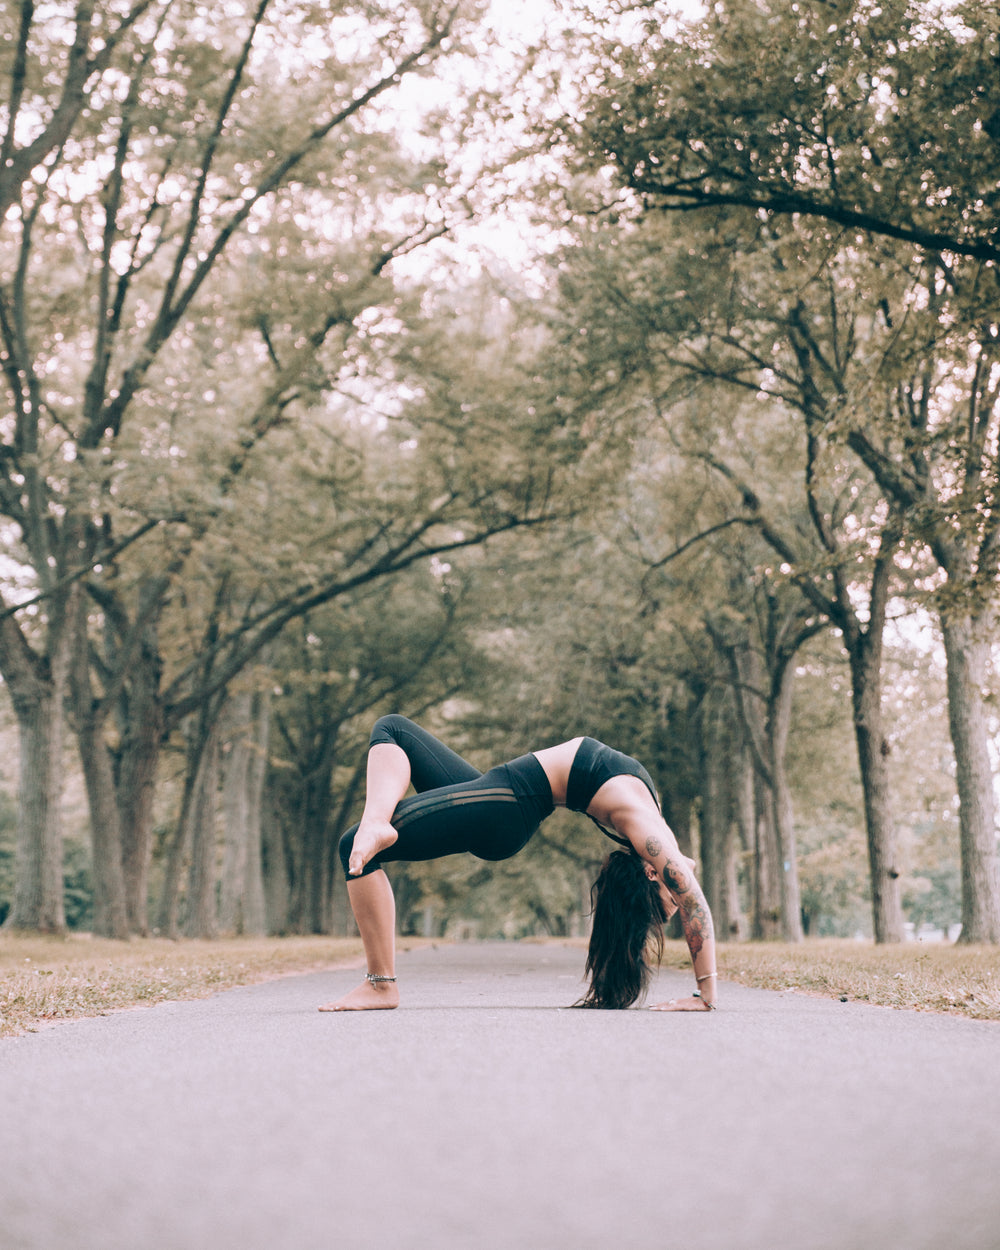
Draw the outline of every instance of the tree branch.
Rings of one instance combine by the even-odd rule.
[[[164,523],[183,520],[179,517],[149,519],[135,531],[109,548],[103,550],[95,558],[71,571],[31,598],[12,606],[3,607],[0,611],[0,621],[13,616],[27,608],[37,605],[83,578],[93,571],[96,566],[110,561],[140,539],[151,530]]]
[[[741,207],[785,216],[797,214],[820,218],[853,229],[910,243],[929,253],[951,252],[983,261],[1000,262],[1000,247],[986,240],[967,239],[955,234],[902,225],[870,213],[826,202],[801,193],[768,190],[736,192],[711,191],[703,187],[685,186],[679,183],[661,184],[649,179],[633,177],[625,171],[628,184],[633,190],[654,200],[648,207],[662,211],[693,211],[720,206]]]

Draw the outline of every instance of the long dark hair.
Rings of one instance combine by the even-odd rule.
[[[665,911],[657,882],[647,877],[642,859],[634,852],[621,850],[609,855],[591,889],[593,921],[586,966],[591,985],[577,1006],[606,1009],[624,1009],[645,995],[652,973],[650,954],[655,950],[657,962],[663,951]]]

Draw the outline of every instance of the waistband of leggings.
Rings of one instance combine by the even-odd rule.
[[[539,823],[554,811],[554,805],[551,788],[547,775],[534,754],[527,754],[516,758],[505,765],[513,791],[523,812]]]

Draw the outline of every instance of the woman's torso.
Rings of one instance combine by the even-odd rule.
[[[553,747],[533,752],[549,780],[554,804],[585,813],[594,819],[607,834],[620,821],[622,813],[638,807],[648,807],[651,801],[659,813],[659,804],[651,778],[639,762],[590,738],[579,737]]]

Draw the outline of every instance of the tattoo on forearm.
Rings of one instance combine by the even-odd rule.
[[[714,926],[708,905],[700,886],[681,867],[668,861],[663,870],[664,882],[675,896],[679,905],[683,929],[692,959],[696,958],[704,946],[705,942],[714,938]]]
[[[662,850],[662,843],[655,837],[651,836],[646,838],[645,847],[646,851],[651,857],[655,857],[661,854]]]
[[[688,889],[689,885],[687,878],[678,866],[668,861],[663,870],[664,881],[668,888],[676,894],[682,894]]]
[[[692,960],[696,958],[703,948],[705,941],[710,940],[714,937],[712,918],[702,895],[700,902],[692,898],[683,901],[681,907],[682,924]]]

